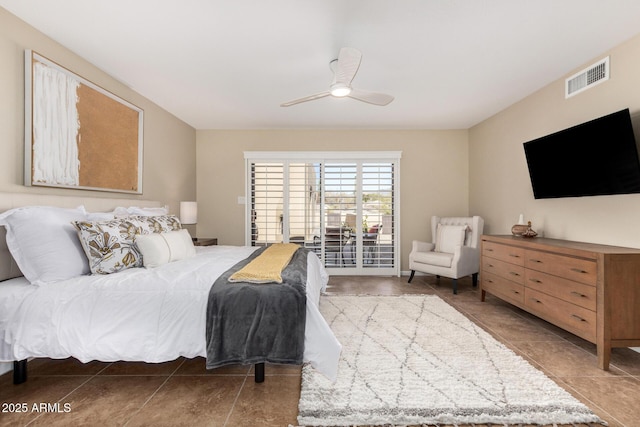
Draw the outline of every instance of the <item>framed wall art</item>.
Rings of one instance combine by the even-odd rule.
[[[142,194],[143,150],[143,110],[50,60],[30,50],[25,50],[25,185],[69,188]]]

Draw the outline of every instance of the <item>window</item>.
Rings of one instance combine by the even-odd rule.
[[[246,152],[245,157],[247,164],[247,215],[246,240],[249,245],[266,245],[278,242],[294,242],[315,251],[331,274],[400,274],[399,265],[399,152]]]

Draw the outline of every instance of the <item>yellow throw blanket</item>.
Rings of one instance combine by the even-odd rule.
[[[228,282],[245,282],[262,284],[267,283],[282,283],[281,272],[289,263],[295,252],[300,246],[293,243],[278,243],[270,246],[261,254],[254,259],[244,267],[230,276]]]

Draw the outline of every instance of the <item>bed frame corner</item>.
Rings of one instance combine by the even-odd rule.
[[[27,378],[27,359],[19,361],[13,361],[13,384],[20,384],[26,382]]]
[[[254,375],[255,383],[260,383],[264,382],[265,378],[265,363],[263,362],[261,363],[256,363],[255,366],[255,370]]]

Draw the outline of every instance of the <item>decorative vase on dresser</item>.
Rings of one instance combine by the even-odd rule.
[[[484,301],[487,292],[582,338],[597,345],[598,367],[608,371],[612,347],[632,347],[640,345],[640,249],[629,248],[546,238],[526,239],[514,236],[483,235],[481,245],[481,271],[480,280],[481,300]]]

